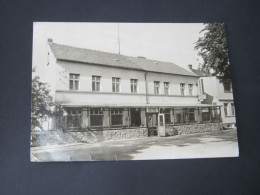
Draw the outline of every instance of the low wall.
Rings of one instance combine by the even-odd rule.
[[[73,132],[51,131],[47,132],[43,133],[44,132],[38,133],[32,133],[32,146],[40,146],[56,144],[65,144],[86,143],[92,143],[102,141],[114,140],[127,139],[134,139],[139,138],[148,137],[148,129],[146,128],[140,128],[136,129],[125,129],[115,130],[99,131],[95,131]]]
[[[223,128],[223,124],[221,123],[206,123],[204,124],[199,124],[181,125],[172,125],[166,126],[166,135],[170,136],[175,135],[193,134],[200,133],[216,131],[224,129]]]

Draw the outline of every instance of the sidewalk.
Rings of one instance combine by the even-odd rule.
[[[134,160],[157,159],[195,158],[218,157],[238,156],[238,149],[236,128],[231,130],[215,131],[216,132],[188,135],[180,135],[169,137],[150,137],[132,140],[125,140],[109,141],[87,144],[85,143],[69,145],[55,145],[49,146],[33,147],[31,151],[34,157],[41,161],[74,161],[97,160]]]

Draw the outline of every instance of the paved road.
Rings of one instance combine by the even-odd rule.
[[[128,140],[110,141],[88,144],[80,144],[60,146],[55,146],[35,147],[31,149],[32,161],[89,161],[112,160],[134,160],[157,159],[203,158],[212,157],[234,157],[238,156],[238,152],[237,133],[235,128],[230,130],[216,131],[214,132],[201,134],[187,135],[181,135],[169,137],[151,137],[133,140]]]

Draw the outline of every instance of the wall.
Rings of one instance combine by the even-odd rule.
[[[222,122],[225,124],[234,124],[236,123],[236,119],[235,116],[231,116],[231,103],[235,103],[234,102],[230,100],[231,101],[221,101],[218,103],[222,106],[221,108]],[[228,111],[228,115],[226,116],[225,117],[224,107],[224,103],[228,103],[228,108],[227,106]]]
[[[65,75],[68,79],[70,73],[80,74],[80,91],[85,91],[92,92],[92,75],[101,76],[101,92],[112,92],[112,77],[116,77],[120,78],[120,86],[121,84],[120,92],[125,93],[131,93],[130,83],[130,79],[138,79],[138,93],[145,93],[145,89],[144,72],[140,71],[124,69],[115,68],[96,65],[90,65],[77,63],[73,62],[57,61],[58,68],[56,76],[57,82],[57,90],[69,90],[69,80],[65,78]],[[62,78],[61,73],[64,73],[64,77]]]
[[[50,94],[55,100],[56,82],[56,78],[55,80],[56,74],[56,59],[53,54],[48,44],[47,46],[47,51],[45,55],[46,63],[45,63],[43,68],[42,69],[40,74],[39,72],[39,76],[41,81],[49,84]]]
[[[185,83],[185,96],[187,96],[189,95],[189,91],[188,84],[193,84],[193,96],[197,96],[198,94],[198,85],[197,87],[198,79],[200,78],[196,77],[187,76],[177,75],[172,75],[168,74],[156,73],[148,72],[147,75],[148,90],[148,94],[154,94],[154,81],[160,81],[160,90],[159,94],[164,94],[164,82],[169,82],[170,85],[169,90],[169,95],[174,95],[181,96],[180,83]]]
[[[148,132],[147,128],[138,128],[134,129],[130,129],[101,131],[97,131],[75,132],[70,132],[52,131],[45,133],[33,133],[32,136],[32,147],[36,146],[40,146],[56,144],[65,144],[86,143],[93,143],[102,141],[117,140],[128,139],[132,139],[148,137]]]
[[[180,135],[189,134],[202,133],[207,132],[218,131],[223,129],[223,127],[222,123],[207,123],[203,124],[199,124],[183,125],[176,126],[170,125],[166,126],[166,134],[169,135]]]
[[[59,103],[70,103],[74,102],[81,103],[104,103],[104,98],[106,103],[112,104],[125,103],[146,103],[146,94],[145,73],[142,71],[123,69],[93,65],[82,64],[71,62],[57,61],[56,84],[57,94],[56,101]],[[152,95],[149,98],[149,103],[173,102],[177,104],[194,104],[198,103],[197,98],[197,77],[193,77],[155,73],[147,73],[148,93]],[[80,86],[78,91],[73,91],[69,90],[69,73],[80,74]],[[92,92],[92,75],[101,76],[101,92]],[[186,83],[185,94],[188,94],[188,84],[193,84],[193,96],[180,96],[180,83]],[[120,93],[112,93],[112,77],[120,77]],[[130,83],[130,79],[138,79],[138,94],[131,93]],[[154,95],[154,81],[160,81],[161,87],[160,86],[161,95]],[[163,95],[164,91],[163,82],[170,82],[169,93],[171,95]]]
[[[143,94],[130,94],[110,93],[102,93],[92,92],[72,91],[56,91],[56,102],[61,104],[64,103],[76,103],[80,105],[84,103],[100,103],[100,105],[113,104],[115,104],[124,103],[128,105],[130,103],[146,103],[146,96]]]
[[[233,93],[231,92],[224,92],[224,88],[223,84],[218,81],[217,80],[217,84],[218,96],[219,100],[233,100]]]

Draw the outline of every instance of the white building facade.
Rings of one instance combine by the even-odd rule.
[[[232,90],[232,84],[231,80],[228,80],[221,83],[216,77],[206,73],[201,72],[203,71],[193,70],[192,68],[192,71],[200,76],[198,87],[199,93],[199,98],[202,104],[209,104],[221,106],[222,120],[224,127],[235,127],[236,125],[235,111],[234,100]]]
[[[184,69],[172,63],[146,59],[143,57],[132,57],[79,48],[57,44],[49,40],[48,45],[47,62],[41,79],[51,85],[51,93],[57,105],[60,105],[63,111],[63,115],[59,122],[54,122],[53,128],[61,128],[67,131],[90,131],[94,132],[123,131],[142,131],[144,135],[157,135],[159,126],[163,126],[167,135],[192,133],[219,130],[221,127],[221,110],[219,105],[211,105],[201,104],[198,100],[198,75]]]

